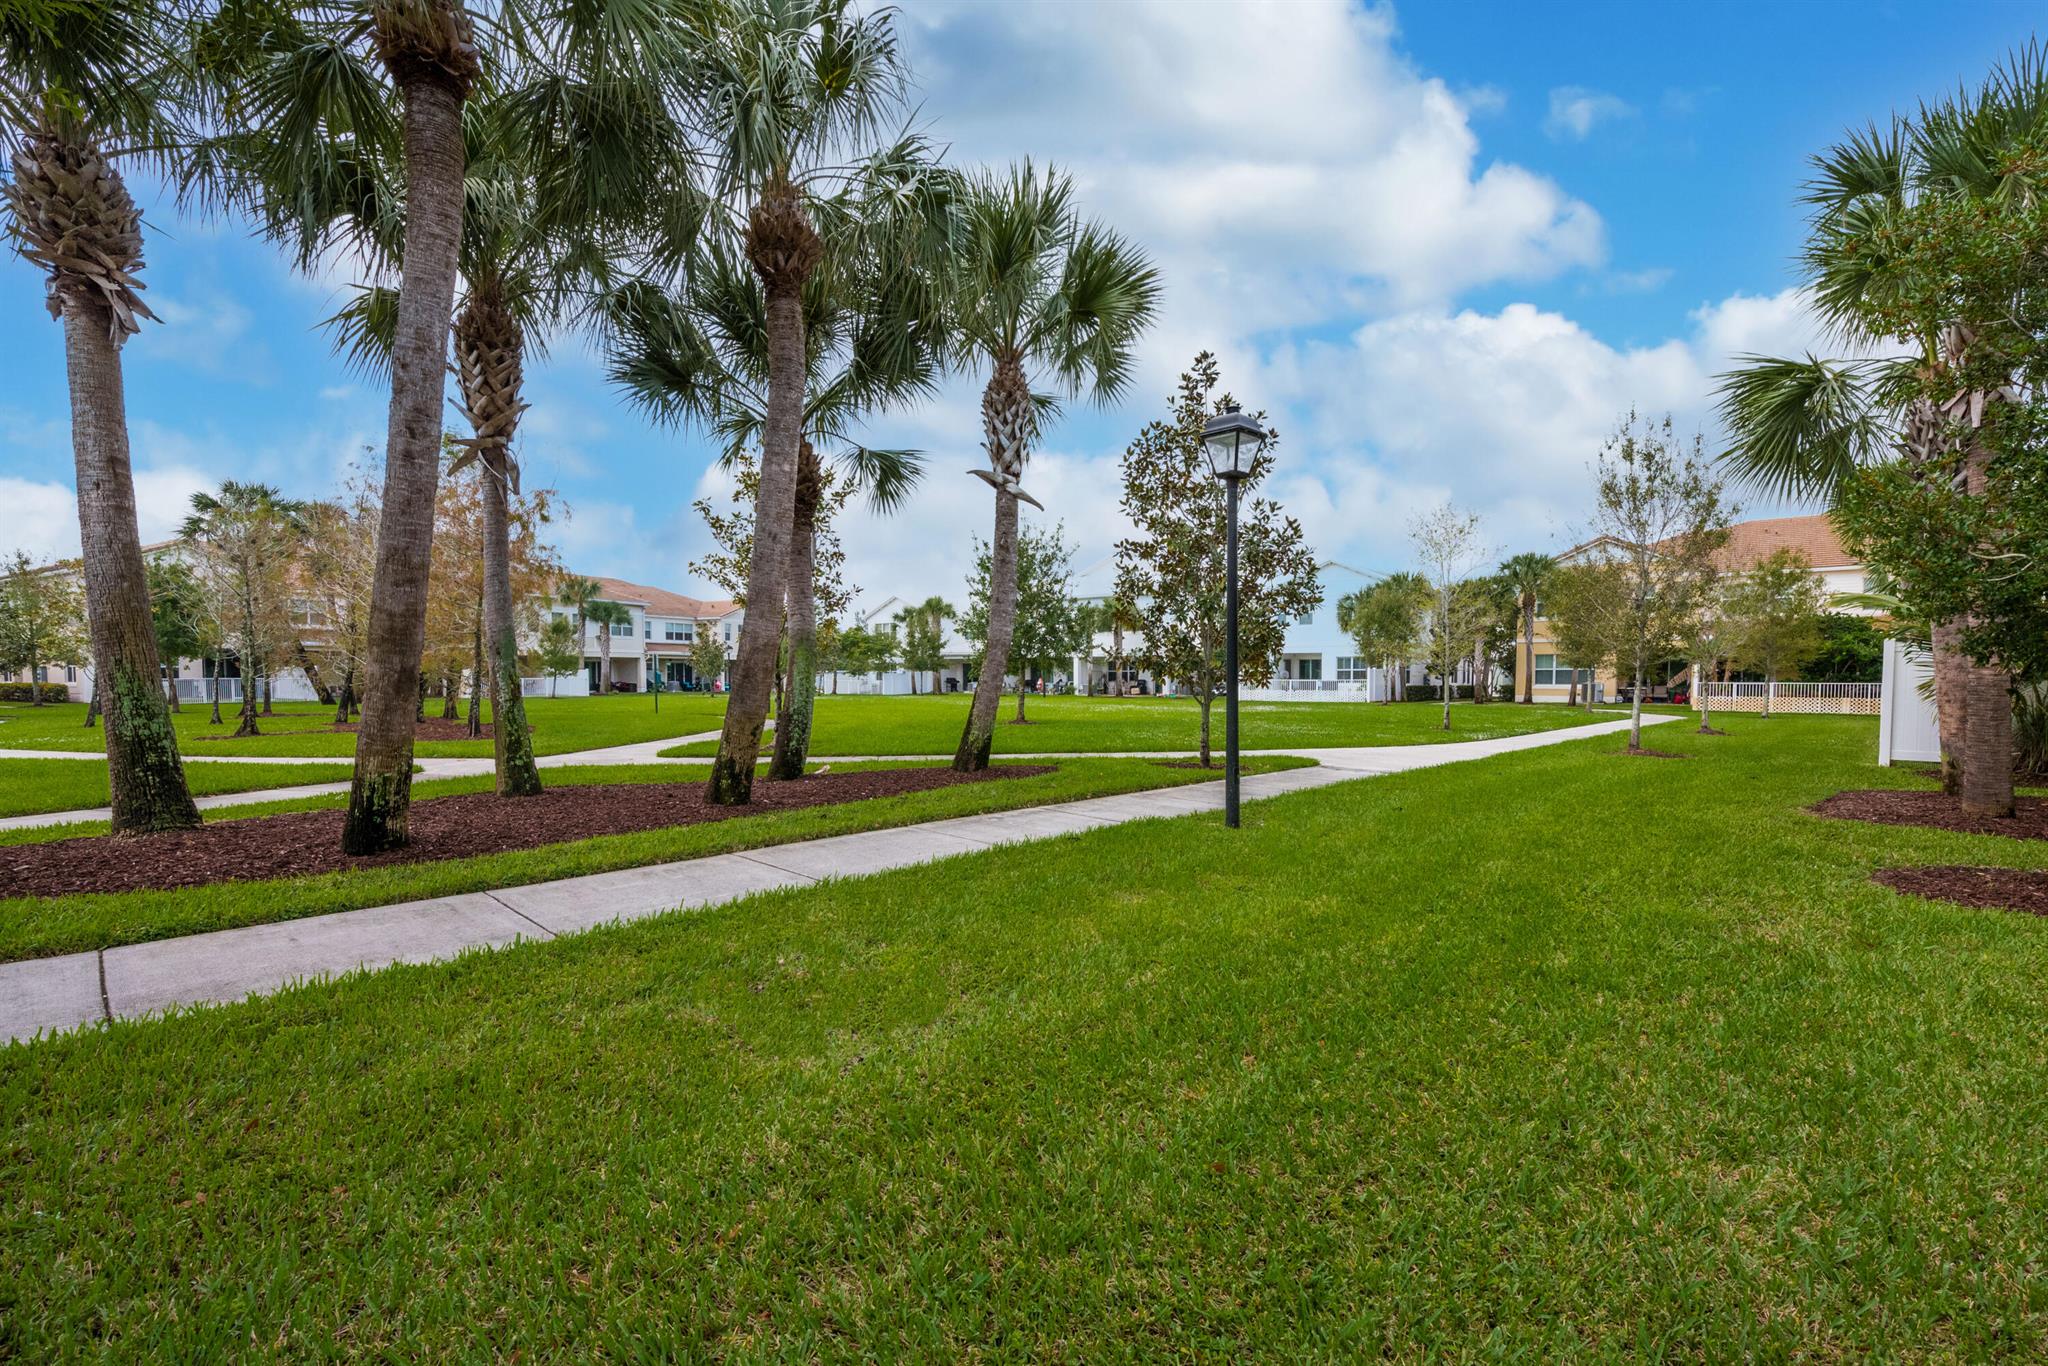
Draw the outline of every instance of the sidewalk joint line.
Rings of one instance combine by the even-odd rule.
[[[109,1023],[113,1021],[106,978],[105,961],[106,948],[101,948],[96,951],[98,973],[99,989],[104,1021]]]
[[[807,884],[815,884],[823,879],[786,868],[762,858],[756,857],[750,851],[738,851],[733,856],[772,870],[787,876],[797,877]]]
[[[556,933],[500,897],[495,889],[484,889],[483,895],[516,916],[537,928],[550,940],[558,938]]]

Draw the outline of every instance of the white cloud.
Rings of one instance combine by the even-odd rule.
[[[70,486],[0,475],[0,505],[8,509],[6,534],[0,538],[0,555],[10,557],[19,550],[38,563],[77,555],[80,544],[75,500]]]
[[[1554,88],[1549,94],[1549,111],[1543,127],[1552,139],[1585,141],[1599,124],[1629,117],[1635,112],[1632,106],[1615,95],[1580,86]]]

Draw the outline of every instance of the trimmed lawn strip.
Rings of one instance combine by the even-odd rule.
[[[9,759],[0,750],[0,817],[105,807],[110,799],[106,764],[89,760],[57,759]],[[352,765],[327,763],[248,765],[186,761],[187,784],[195,797],[315,784],[350,781]]]
[[[546,755],[681,736],[716,729],[722,723],[725,697],[711,694],[663,694],[658,715],[651,694],[630,694],[588,698],[526,699],[536,754]],[[189,704],[172,718],[186,760],[239,756],[295,756],[353,758],[356,734],[331,729],[334,708],[316,703],[275,703],[275,715],[258,718],[263,734],[254,738],[232,739],[233,713],[223,706],[224,725],[212,726],[206,704]],[[0,748],[105,752],[100,731],[83,727],[84,703],[52,704],[39,708],[23,703],[0,703]],[[493,753],[490,739],[419,741],[415,757],[488,757]],[[429,700],[428,716],[438,717],[438,700]],[[483,720],[492,719],[486,702]]]
[[[1453,703],[1453,731],[1440,730],[1442,709],[1439,703],[1259,702],[1241,704],[1242,743],[1247,750],[1429,744],[1500,738],[1619,719],[1624,713],[1600,709],[1591,714],[1559,705]],[[1199,748],[1199,707],[1185,698],[1108,698],[1053,695],[1028,702],[1029,725],[1011,725],[1008,701],[996,729],[994,748],[997,754],[1192,751]],[[964,693],[908,697],[818,697],[814,722],[812,755],[950,755],[957,745],[969,699]],[[662,750],[663,757],[706,757],[716,753],[716,741],[703,741]],[[1224,717],[1220,703],[1212,713],[1212,749],[1221,756]]]
[[[212,930],[536,882],[946,818],[1220,779],[1220,771],[1176,770],[1145,760],[1065,760],[1050,774],[619,835],[433,863],[390,865],[314,876],[181,889],[0,900],[0,961],[40,957]],[[549,769],[543,780],[557,784],[704,781],[709,766],[678,764]],[[235,817],[339,804],[340,795],[234,808]],[[490,778],[419,784],[415,790],[490,790]],[[1304,761],[1269,759],[1247,764],[1247,773],[1293,767]],[[87,833],[92,826],[58,827],[59,836]],[[906,765],[834,765],[834,771]]]
[[[1600,739],[1252,803],[1236,836],[1205,820],[1148,821],[422,967],[0,1052],[0,1285],[9,1286],[8,1345],[24,1359],[331,1355],[367,1359],[670,1357],[949,1359],[1345,1358],[1429,1349],[1450,1358],[2032,1358],[2048,1350],[2039,1136],[2048,1126],[2042,920],[1930,905],[1869,884],[1878,863],[2041,863],[2039,847],[1987,837],[1819,821],[1801,809],[1840,788],[1891,785],[1861,718],[1729,718],[1729,738],[1659,732],[1693,763],[1633,763]]]

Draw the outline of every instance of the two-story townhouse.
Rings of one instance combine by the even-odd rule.
[[[609,629],[610,677],[603,676],[605,628],[587,621],[582,645],[583,663],[576,680],[558,680],[556,690],[560,695],[645,691],[658,676],[664,689],[724,688],[726,676],[699,679],[694,660],[695,646],[704,633],[718,636],[729,660],[736,650],[745,612],[732,600],[698,599],[656,587],[604,576],[593,576],[601,598],[626,608],[627,620]],[[552,602],[546,609],[553,615],[574,620],[574,609]]]
[[[1734,524],[1715,561],[1723,573],[1738,574],[1756,566],[1780,549],[1788,549],[1806,557],[1827,594],[1862,592],[1867,586],[1866,567],[1843,543],[1831,519],[1824,514],[1751,520]],[[1533,668],[1533,695],[1536,701],[1566,702],[1575,683],[1569,662],[1560,659],[1550,625],[1538,603],[1533,652],[1519,641],[1516,648],[1516,694],[1519,698]],[[1649,697],[1662,700],[1690,677],[1690,662],[1681,660],[1659,662],[1649,688]],[[1611,669],[1592,670],[1576,669],[1578,688],[1594,687],[1596,699],[1618,696],[1617,680]],[[1562,564],[1591,553],[1600,545],[1597,540],[1572,547],[1557,557]]]

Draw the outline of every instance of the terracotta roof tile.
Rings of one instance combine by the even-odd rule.
[[[1830,518],[1824,514],[1753,520],[1733,524],[1728,541],[1717,557],[1723,569],[1738,570],[1758,564],[1780,548],[1789,548],[1804,555],[1815,569],[1838,568],[1860,564],[1861,560],[1845,548]]]
[[[652,616],[698,619],[716,619],[737,611],[738,604],[730,600],[701,600],[674,593],[667,590],[604,576],[592,576],[606,599],[626,603],[643,605]]]

